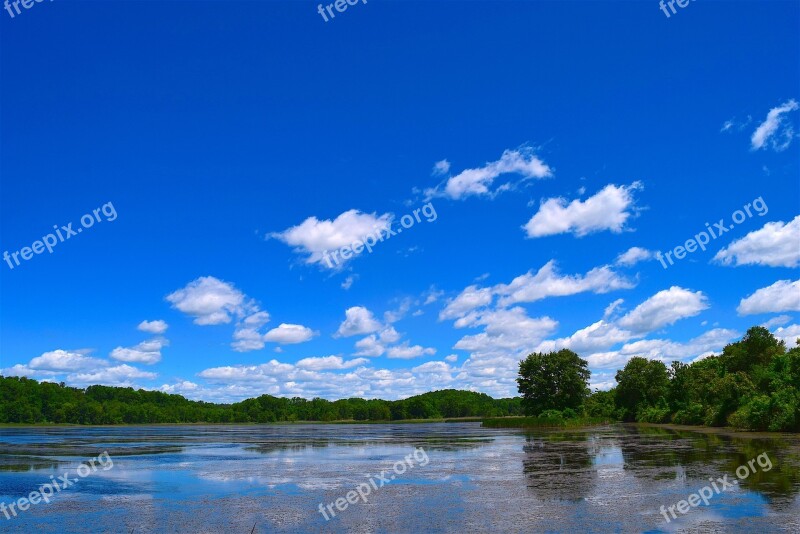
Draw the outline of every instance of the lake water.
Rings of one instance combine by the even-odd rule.
[[[800,532],[800,436],[705,433],[649,427],[618,425],[582,430],[529,432],[481,428],[479,423],[439,423],[435,424],[347,425],[175,426],[10,428],[0,429],[0,501],[8,505],[67,472],[70,486],[8,518],[0,512],[0,532],[135,532],[239,533],[296,532],[674,532]],[[713,494],[683,514],[675,505],[705,487]],[[93,470],[78,465],[106,451]],[[727,487],[715,480],[726,477]],[[676,520],[666,510],[672,505]],[[663,504],[669,521],[659,510]]]

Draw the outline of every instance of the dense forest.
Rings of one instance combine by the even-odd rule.
[[[266,395],[232,404],[217,404],[188,400],[179,395],[147,390],[94,385],[84,390],[54,383],[40,382],[24,378],[0,376],[0,423],[144,424],[155,423],[258,423],[304,421],[331,421],[338,420],[379,421],[409,419],[431,419],[517,415],[522,413],[520,398],[495,400],[484,394],[465,391],[449,390],[436,391],[396,401],[370,400],[355,398],[330,401],[322,399],[282,398]]]
[[[520,363],[519,391],[523,396],[523,407],[526,414],[551,419],[559,417],[559,411],[565,414],[612,420],[715,426],[729,426],[747,430],[800,431],[800,346],[787,350],[784,342],[777,339],[764,327],[751,327],[740,341],[727,345],[719,355],[713,355],[689,364],[675,361],[669,367],[661,361],[634,356],[616,375],[617,386],[609,391],[589,392],[588,383],[589,373],[587,363],[575,353],[566,349],[548,354],[533,353]]]
[[[153,423],[259,423],[303,421],[378,421],[472,417],[499,417],[523,415],[544,416],[549,420],[588,418],[618,421],[737,427],[750,430],[800,431],[800,347],[789,350],[764,327],[752,327],[741,341],[727,345],[720,355],[713,355],[690,364],[675,361],[669,366],[658,360],[634,357],[616,374],[617,386],[608,391],[590,392],[588,363],[568,348],[547,354],[533,353],[520,363],[519,389],[521,398],[494,399],[485,394],[454,390],[435,391],[396,401],[354,398],[330,401],[324,399],[282,398],[266,395],[231,404],[218,404],[188,400],[181,396],[157,391],[96,385],[81,389],[16,377],[0,377],[0,423],[144,424]]]

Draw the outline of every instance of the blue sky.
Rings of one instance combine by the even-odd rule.
[[[198,399],[226,402],[259,395],[398,398],[442,388],[472,389],[496,396],[515,396],[517,362],[529,352],[571,348],[591,363],[593,387],[610,388],[616,371],[633,355],[687,361],[719,351],[753,325],[764,324],[792,345],[800,333],[800,171],[800,67],[797,2],[693,2],[667,18],[655,2],[371,2],[355,4],[326,23],[308,2],[41,2],[13,17],[0,12],[2,83],[0,217],[0,277],[0,372],[81,386],[98,383],[160,389]],[[322,255],[383,231],[371,251],[329,265]],[[679,260],[674,249],[722,220],[727,231]],[[48,249],[34,243],[70,224],[76,234]],[[653,255],[673,253],[665,266]]]

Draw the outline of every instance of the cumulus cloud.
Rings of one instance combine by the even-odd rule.
[[[727,344],[740,337],[740,333],[734,330],[718,328],[705,333],[684,343],[663,339],[655,339],[641,340],[624,344],[620,350],[590,354],[586,359],[591,367],[602,369],[619,368],[625,365],[628,360],[635,356],[662,361],[667,364],[674,360],[687,361],[695,360],[700,356],[706,356],[714,352],[719,352]]]
[[[635,286],[634,282],[620,275],[608,266],[594,268],[584,275],[560,275],[555,260],[551,260],[534,275],[530,272],[517,277],[509,284],[496,286],[493,291],[501,296],[500,305],[505,306],[511,304],[526,302],[534,302],[548,297],[573,295],[584,292],[591,292],[601,294],[620,289],[628,289]]]
[[[354,306],[346,310],[345,315],[345,319],[340,325],[335,335],[337,337],[348,337],[356,335],[361,335],[373,333],[381,329],[382,325],[374,316],[370,310],[362,306]]]
[[[436,350],[432,348],[426,348],[419,345],[409,346],[408,342],[403,343],[403,344],[391,347],[387,351],[387,357],[395,359],[409,359],[419,357],[425,355],[432,355],[436,353]]]
[[[385,353],[386,349],[385,345],[374,335],[371,335],[356,342],[355,346],[358,350],[355,354],[358,356],[378,357]]]
[[[433,197],[442,196],[455,200],[459,200],[472,196],[480,196],[491,197],[500,192],[511,188],[514,184],[506,183],[493,190],[494,181],[502,175],[513,174],[521,176],[522,180],[546,178],[552,176],[552,169],[546,164],[529,148],[524,148],[517,150],[505,150],[500,159],[486,164],[482,167],[465,170],[455,176],[450,177],[443,185],[426,190],[425,194],[428,199]],[[447,168],[449,172],[449,162]]]
[[[640,181],[628,186],[608,185],[599,192],[584,201],[577,199],[570,202],[560,197],[547,199],[542,202],[538,212],[523,226],[528,238],[534,238],[564,233],[572,233],[579,238],[591,233],[608,230],[614,233],[621,233],[625,228],[625,224],[635,211],[634,192],[643,187]]]
[[[195,324],[202,325],[217,325],[231,322],[232,317],[245,315],[253,307],[252,303],[246,302],[245,295],[230,284],[211,276],[197,278],[185,287],[174,292],[167,296],[166,300],[171,303],[173,307],[188,315],[193,316]]]
[[[130,363],[141,363],[151,365],[157,363],[161,360],[161,349],[168,344],[168,340],[159,337],[151,340],[142,342],[132,347],[117,347],[110,352],[109,356],[113,359]]]
[[[71,374],[67,377],[70,383],[77,386],[85,386],[98,384],[123,387],[132,387],[134,379],[153,379],[157,377],[157,373],[143,371],[126,364],[122,364],[116,366],[103,368],[88,372]]]
[[[787,315],[781,315],[774,317],[763,323],[760,325],[768,329],[771,329],[776,326],[780,326],[784,325],[790,321],[791,321],[791,317]]]
[[[646,261],[654,258],[654,254],[652,251],[638,247],[632,247],[618,256],[615,262],[618,265],[629,267],[634,265],[642,261]]]
[[[176,384],[164,384],[157,390],[170,394],[178,394],[187,397],[201,389],[199,384],[189,381],[184,380],[174,383]]]
[[[549,317],[531,318],[523,308],[519,307],[508,309],[499,309],[466,317],[461,326],[466,327],[472,327],[485,326],[482,333],[464,336],[455,344],[454,348],[479,353],[492,353],[496,351],[502,351],[507,354],[515,354],[521,351],[525,351],[536,345],[545,337],[554,331],[559,323]]]
[[[775,267],[797,267],[800,263],[800,214],[787,224],[781,221],[767,223],[760,229],[749,233],[721,250],[714,256],[714,260],[724,265],[759,265]]]
[[[271,330],[265,334],[263,339],[270,342],[274,342],[282,344],[293,344],[305,342],[313,338],[317,333],[309,328],[302,325],[281,323],[278,327]]]
[[[138,330],[149,333],[159,335],[164,334],[168,328],[168,324],[162,320],[158,320],[150,321],[144,320],[137,326]]]
[[[623,328],[630,330],[635,333],[642,333],[651,332],[665,326],[670,325],[681,319],[693,316],[708,308],[707,297],[700,291],[695,292],[673,285],[670,289],[660,291],[639,305],[630,312],[619,319],[618,324]]]
[[[355,209],[351,209],[341,214],[332,220],[326,219],[320,220],[313,216],[308,218],[300,224],[289,228],[281,232],[272,233],[268,236],[277,239],[294,248],[295,252],[306,255],[305,264],[316,264],[322,268],[337,269],[343,266],[356,255],[346,259],[338,255],[338,263],[325,256],[325,254],[361,241],[369,234],[378,235],[382,232],[388,233],[393,218],[390,212],[379,216],[375,213],[363,213]]]
[[[798,102],[792,99],[777,107],[773,108],[769,111],[765,120],[756,128],[751,137],[751,149],[758,150],[770,145],[775,151],[781,151],[788,148],[795,136],[793,126],[787,119],[786,115],[791,112],[798,110]]]
[[[296,363],[296,367],[302,369],[306,369],[315,371],[348,369],[354,367],[367,363],[369,360],[365,358],[357,358],[352,360],[346,361],[340,356],[333,355],[322,357],[312,357],[301,359]]]
[[[27,367],[34,370],[57,371],[64,371],[73,372],[91,368],[102,367],[106,365],[105,361],[100,359],[89,357],[81,353],[57,349],[57,350],[46,352],[39,356],[32,358]]]
[[[776,338],[785,342],[787,349],[790,349],[799,346],[798,340],[800,340],[800,324],[793,324],[788,326],[777,328],[773,333]]]
[[[440,312],[439,317],[440,320],[454,319],[462,316],[475,309],[489,305],[493,299],[493,291],[489,288],[481,288],[476,285],[470,285],[461,292],[458,296],[453,299],[449,300],[444,309]]]
[[[620,328],[612,322],[601,320],[575,332],[572,336],[542,342],[535,348],[534,352],[551,352],[566,348],[579,353],[605,350],[618,344],[630,340],[633,334],[629,331]]]
[[[749,296],[741,300],[737,310],[740,315],[749,315],[763,313],[777,313],[793,311],[800,311],[800,280],[780,280],[769,286],[759,289]]]

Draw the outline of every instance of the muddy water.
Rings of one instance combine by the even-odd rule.
[[[0,430],[0,502],[8,505],[64,472],[75,481],[48,500],[0,518],[1,532],[227,532],[587,532],[800,532],[800,435],[736,435],[620,425],[576,431],[523,431],[483,429],[478,423],[411,425],[170,426],[99,428],[7,428]],[[96,470],[77,470],[80,463],[107,450],[114,465],[96,463]],[[705,500],[692,507],[688,498],[704,489]],[[685,514],[676,506],[684,500]]]

